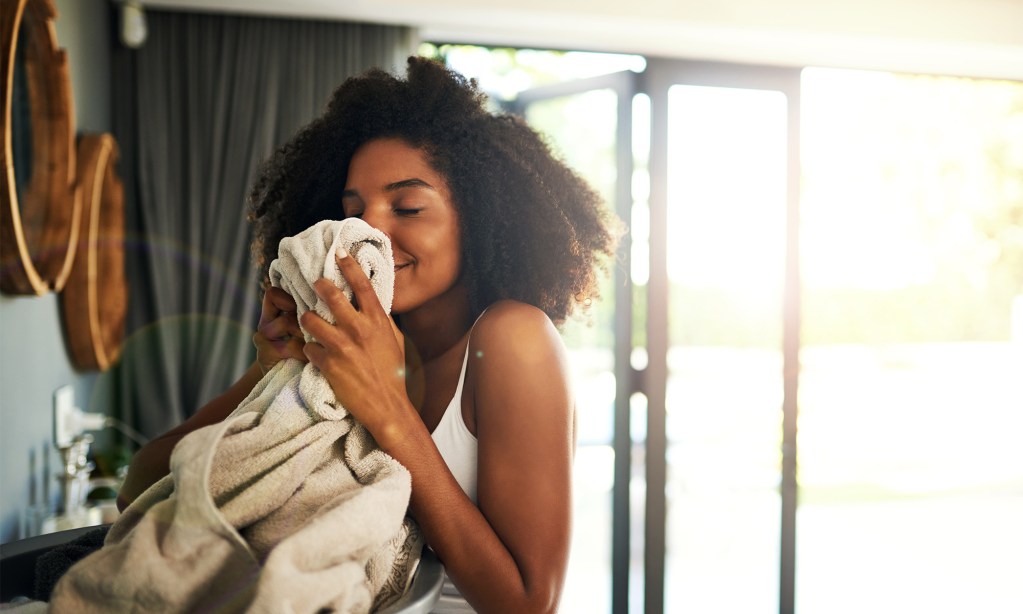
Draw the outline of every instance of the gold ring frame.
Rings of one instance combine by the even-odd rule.
[[[3,76],[3,170],[0,188],[0,288],[4,293],[40,295],[62,289],[69,275],[74,255],[73,245],[77,240],[80,211],[75,185],[74,123],[66,53],[57,47],[53,20],[57,17],[53,0],[5,0],[0,9],[0,32],[2,36]],[[31,172],[22,186],[17,184],[12,127],[12,110],[15,94],[15,71],[24,69],[31,124]],[[16,66],[19,47],[23,52],[23,64]]]
[[[78,144],[78,176],[82,207],[82,223],[77,244],[73,246],[76,253],[74,267],[60,296],[67,343],[73,364],[78,368],[105,370],[118,359],[124,335],[127,300],[127,286],[125,273],[123,184],[113,169],[118,155],[116,142],[110,134],[82,135]]]

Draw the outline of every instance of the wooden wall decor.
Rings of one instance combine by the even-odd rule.
[[[69,247],[77,238],[80,210],[75,189],[74,125],[66,52],[57,47],[53,21],[57,15],[53,0],[4,0],[0,5],[0,35],[2,41],[3,133],[2,171],[0,182],[0,289],[7,293],[40,295],[63,287],[71,268],[74,253]],[[15,101],[15,73],[23,69],[30,120],[30,143],[12,143],[12,107]],[[30,164],[31,169],[15,168],[14,152],[16,144],[19,150],[32,150],[19,164]],[[26,178],[21,186],[17,181],[18,175]]]
[[[119,356],[124,336],[127,304],[127,286],[125,274],[124,217],[123,185],[113,169],[119,153],[114,138],[108,134],[80,136],[77,154],[77,173],[82,205],[82,226],[74,249],[75,259],[67,283],[60,295],[66,338],[73,364],[80,369],[107,369]]]

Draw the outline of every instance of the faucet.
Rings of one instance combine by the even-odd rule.
[[[46,533],[101,524],[102,518],[99,508],[85,506],[88,494],[90,475],[95,466],[87,457],[93,438],[90,434],[79,434],[58,447],[63,461],[62,472],[55,477],[61,484],[62,498],[59,514],[47,517],[42,522],[41,533]]]
[[[69,444],[59,448],[63,461],[63,472],[56,477],[61,484],[63,497],[62,506],[62,513],[69,516],[77,514],[85,505],[88,489],[88,484],[91,472],[96,466],[88,460],[88,452],[94,437],[87,434],[82,434],[73,438]]]

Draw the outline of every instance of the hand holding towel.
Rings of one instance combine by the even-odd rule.
[[[55,609],[80,612],[118,610],[292,612],[365,612],[397,600],[410,583],[423,544],[417,526],[405,516],[411,489],[408,471],[378,448],[369,433],[340,406],[327,382],[313,365],[287,358],[274,367],[225,421],[190,432],[173,450],[170,474],[142,494],[110,529],[104,548],[75,565],[55,588],[52,604]],[[322,222],[281,243],[278,260],[271,264],[271,281],[294,296],[300,313],[312,308],[326,319],[331,315],[312,290],[311,284],[322,276],[332,280],[351,297],[333,256],[342,247],[361,264],[387,311],[393,295],[393,261],[388,238],[358,219]]]
[[[327,220],[318,223],[297,236],[282,239],[279,248],[279,257],[270,264],[269,275],[271,284],[288,292],[297,303],[299,315],[311,309],[328,322],[334,323],[334,318],[328,307],[316,294],[311,284],[320,278],[326,278],[343,291],[348,300],[352,301],[352,291],[343,278],[334,257],[340,249],[345,249],[359,264],[371,283],[385,312],[390,312],[393,298],[394,271],[391,245],[386,235],[357,218],[351,218],[340,222]],[[306,333],[306,341],[311,339]]]

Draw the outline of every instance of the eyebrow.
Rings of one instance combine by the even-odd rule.
[[[436,191],[433,186],[421,179],[417,178],[411,178],[387,184],[384,187],[384,191],[391,192],[410,187],[419,188],[424,188]],[[359,193],[355,190],[346,189],[342,193],[342,199],[352,197],[358,197]]]

